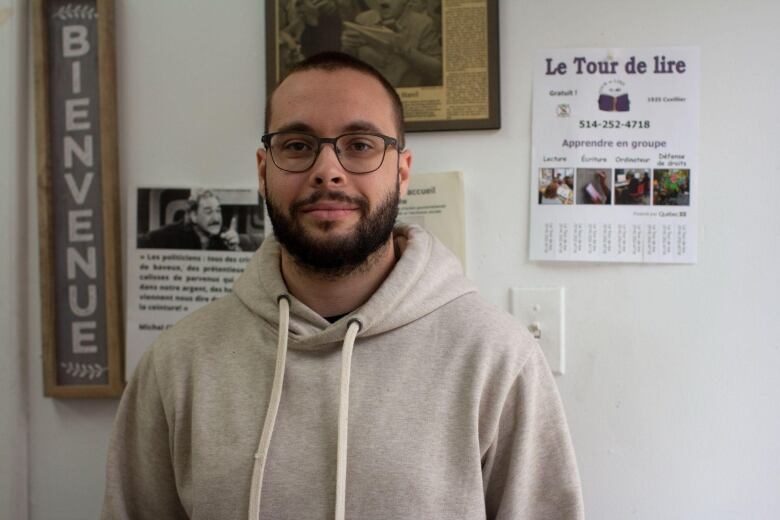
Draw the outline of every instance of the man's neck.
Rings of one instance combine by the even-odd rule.
[[[323,317],[327,317],[347,314],[366,302],[380,286],[393,269],[396,261],[395,249],[392,238],[368,259],[366,264],[343,276],[335,277],[324,276],[298,264],[282,246],[281,253],[281,273],[291,294]]]

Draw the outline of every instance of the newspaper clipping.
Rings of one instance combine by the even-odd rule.
[[[675,48],[572,49],[539,51],[536,56],[534,82],[530,255],[531,260],[555,260],[666,263],[695,263],[697,258],[697,193],[700,175],[698,165],[699,121],[699,52],[697,48]]]
[[[138,188],[130,205],[127,278],[126,376],[131,375],[141,355],[160,333],[197,308],[230,292],[234,280],[243,270],[254,252],[262,242],[265,234],[264,212],[254,189],[178,188]]]
[[[491,67],[498,67],[498,63],[490,63],[491,30],[489,19],[491,1],[441,0],[274,0],[275,28],[268,27],[275,33],[275,71],[269,71],[269,88],[277,82],[292,65],[318,52],[330,50],[348,53],[374,66],[396,87],[403,101],[407,123],[486,120],[492,117],[491,108]]]

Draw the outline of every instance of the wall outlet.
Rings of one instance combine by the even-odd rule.
[[[511,288],[511,313],[523,323],[537,338],[553,373],[561,375],[565,373],[565,314],[564,310],[565,298],[565,288]]]

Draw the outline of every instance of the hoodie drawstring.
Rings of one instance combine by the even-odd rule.
[[[344,520],[345,516],[346,482],[347,448],[349,393],[349,388],[352,353],[356,337],[361,328],[361,324],[356,318],[349,322],[347,331],[342,348],[342,362],[340,384],[340,394],[338,428],[337,461],[336,497],[335,512],[335,520]]]
[[[250,493],[249,520],[259,520],[261,497],[264,469],[280,402],[284,377],[288,338],[290,300],[285,294],[279,297],[279,326],[276,364],[271,396],[262,431],[258,448],[255,454]],[[336,495],[335,520],[344,520],[345,514],[348,417],[351,362],[355,339],[361,328],[360,320],[353,319],[349,321],[347,331],[342,346],[342,362],[340,380],[340,392],[338,426]]]
[[[259,520],[261,496],[264,468],[279,406],[284,377],[288,338],[290,300],[285,294],[278,298],[279,310],[279,324],[278,341],[275,370],[271,396],[263,426],[258,448],[254,456],[255,460],[253,468],[250,495],[249,520]]]

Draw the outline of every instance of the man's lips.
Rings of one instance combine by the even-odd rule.
[[[300,217],[319,221],[341,221],[352,220],[355,215],[363,215],[368,213],[368,203],[363,199],[349,196],[339,191],[318,191],[301,200],[290,205],[290,212],[291,216],[299,215]]]
[[[304,206],[300,209],[301,213],[308,215],[316,219],[325,220],[331,220],[344,218],[359,210],[359,206],[340,202],[321,202]]]

